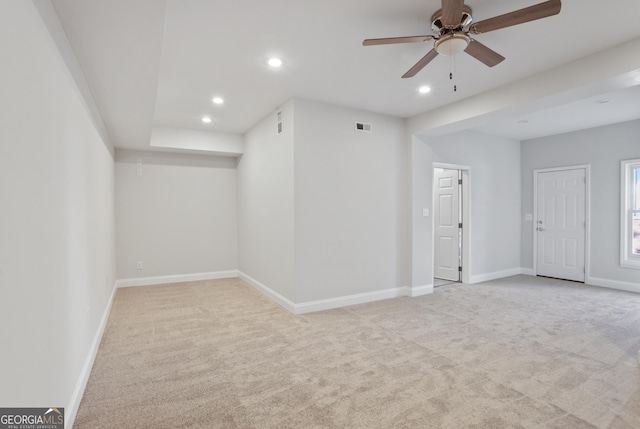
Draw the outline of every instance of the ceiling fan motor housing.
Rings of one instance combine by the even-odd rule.
[[[450,56],[458,54],[464,51],[470,43],[470,38],[464,30],[472,23],[473,19],[471,15],[471,9],[465,5],[463,11],[459,24],[455,26],[445,26],[442,21],[442,10],[438,10],[432,17],[432,29],[440,35],[434,46],[438,54]]]
[[[432,22],[431,27],[433,31],[442,35],[447,33],[461,31],[472,23],[473,19],[471,15],[472,11],[468,6],[464,5],[461,19],[460,24],[454,27],[445,27],[442,21],[442,8],[434,13],[431,19]]]

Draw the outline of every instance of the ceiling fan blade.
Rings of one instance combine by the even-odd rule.
[[[426,66],[430,62],[438,55],[437,51],[434,49],[432,49],[410,69],[401,77],[404,78],[409,78],[414,76]]]
[[[435,37],[431,35],[423,35],[419,36],[397,37],[387,38],[367,39],[363,41],[363,46],[381,45],[388,44],[408,43],[417,42],[422,42],[431,40]]]
[[[484,33],[536,20],[544,18],[558,14],[561,9],[561,0],[550,0],[545,2],[532,6],[501,15],[475,23],[470,26],[470,32],[475,34]]]
[[[502,62],[505,58],[499,54],[477,41],[472,39],[465,51],[467,53],[481,62],[490,67],[492,67]]]
[[[459,27],[461,23],[462,17],[463,12],[464,0],[442,0],[442,16],[441,20],[444,27],[453,28]]]

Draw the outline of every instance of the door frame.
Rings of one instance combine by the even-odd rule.
[[[590,277],[590,221],[591,217],[590,194],[590,164],[580,165],[568,166],[540,169],[534,169],[533,174],[533,220],[531,229],[532,233],[533,249],[533,275],[537,277],[537,247],[538,243],[536,231],[538,220],[538,175],[542,173],[573,170],[577,170],[581,169],[585,170],[585,247],[584,251],[585,259],[585,278],[584,283],[588,284]]]
[[[433,172],[435,168],[455,170],[460,170],[462,174],[463,185],[460,200],[462,207],[462,254],[461,261],[462,269],[461,282],[469,285],[471,253],[470,251],[471,241],[471,222],[470,224],[471,212],[470,198],[471,192],[471,166],[446,163],[433,162],[431,172],[433,179]],[[433,240],[432,247],[432,257],[431,266],[434,267],[435,261],[435,240]],[[432,237],[435,237],[435,215],[431,217]],[[433,197],[431,203],[433,214]]]

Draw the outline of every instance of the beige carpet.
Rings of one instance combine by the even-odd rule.
[[[238,279],[122,289],[118,290],[106,331],[73,428],[453,428],[569,428],[640,428],[640,382],[638,356],[640,345],[640,295],[524,275],[475,285],[452,285],[439,288],[432,295],[415,298],[401,298],[295,317]]]

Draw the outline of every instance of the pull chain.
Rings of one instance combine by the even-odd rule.
[[[451,71],[449,75],[450,80],[452,80],[453,86],[453,91],[456,92],[457,92],[457,86],[454,79],[455,67],[455,55],[452,55],[450,61],[450,69]]]

